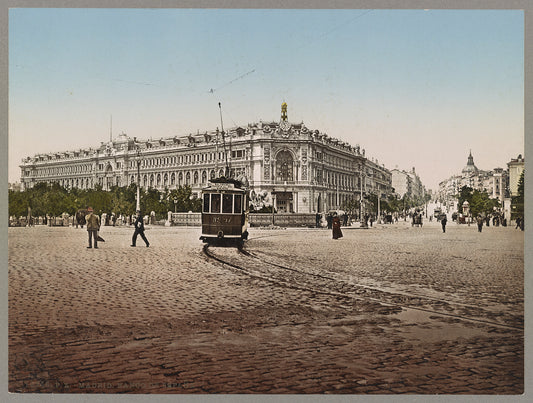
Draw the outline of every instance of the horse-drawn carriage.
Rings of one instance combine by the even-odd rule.
[[[412,217],[412,226],[422,227],[423,224],[422,219],[422,214],[420,213],[414,213]]]

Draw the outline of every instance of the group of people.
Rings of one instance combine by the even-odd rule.
[[[94,242],[94,248],[97,249],[98,247],[98,241],[103,239],[99,237],[99,232],[101,224],[100,218],[96,213],[95,215],[92,207],[88,207],[87,211],[88,213],[85,218],[88,234],[88,241],[89,245],[86,247],[89,249],[93,248],[93,240]],[[140,211],[137,210],[134,224],[135,228],[134,233],[132,237],[132,242],[130,246],[135,247],[137,238],[140,235],[148,248],[150,244],[144,233],[145,230],[144,225],[144,221]]]

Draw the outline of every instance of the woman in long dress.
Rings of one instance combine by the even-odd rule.
[[[333,239],[337,239],[342,237],[343,235],[341,229],[341,225],[340,220],[337,214],[336,213],[333,215],[332,224],[332,231]]]

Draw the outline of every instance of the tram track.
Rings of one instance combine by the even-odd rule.
[[[271,261],[243,248],[224,253],[216,253],[205,244],[203,252],[206,256],[222,265],[253,278],[262,280],[282,287],[355,300],[376,302],[384,306],[424,312],[439,316],[448,320],[470,322],[498,328],[523,331],[523,318],[518,315],[505,315],[500,312],[494,312],[482,307],[410,292],[386,290],[362,284],[352,282],[334,273],[315,273]]]

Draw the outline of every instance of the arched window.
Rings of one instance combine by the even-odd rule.
[[[186,180],[185,185],[189,186],[191,183],[191,177],[190,172],[187,172],[186,176]]]
[[[157,180],[156,184],[158,188],[161,186],[161,176],[162,175],[158,174],[157,175],[156,182]]]
[[[183,174],[181,171],[178,176],[178,185],[181,186],[183,185]]]
[[[276,165],[277,179],[281,181],[294,181],[293,168],[293,164],[294,162],[291,153],[288,151],[281,151],[276,158]]]
[[[167,186],[168,184],[168,175],[166,172],[164,175],[163,182],[163,186]]]
[[[210,179],[214,179],[216,174],[215,175],[215,171],[213,170],[211,170],[210,173]]]
[[[202,173],[202,184],[206,184],[207,182],[207,173],[208,172],[204,171]]]
[[[171,176],[171,183],[169,184],[174,185],[175,185],[175,173],[172,173]]]
[[[197,185],[198,183],[198,181],[199,177],[198,172],[194,172],[194,184]]]

